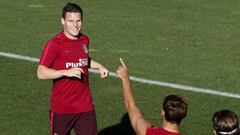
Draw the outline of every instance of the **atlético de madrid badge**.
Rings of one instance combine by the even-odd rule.
[[[88,54],[88,49],[86,44],[82,44],[83,51]]]

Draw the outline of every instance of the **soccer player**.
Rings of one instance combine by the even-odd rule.
[[[53,83],[51,96],[50,103],[50,113],[51,135],[69,135],[73,128],[78,135],[97,135],[96,121],[96,117],[93,104],[89,86],[89,82],[88,78],[89,72],[88,68],[94,68],[99,70],[101,78],[106,78],[108,75],[108,70],[103,66],[89,57],[89,39],[87,36],[80,32],[82,27],[83,21],[83,13],[81,8],[77,4],[73,3],[67,3],[62,10],[62,15],[61,22],[63,26],[63,30],[51,39],[48,42],[44,47],[38,68],[37,73],[39,79],[53,79]]]
[[[166,96],[163,103],[163,107],[161,113],[162,119],[163,117],[162,127],[158,128],[152,125],[147,121],[144,119],[140,111],[136,105],[135,104],[135,100],[131,89],[127,67],[123,61],[124,60],[120,59],[121,65],[118,69],[117,72],[118,76],[122,79],[123,94],[125,105],[125,107],[128,112],[131,123],[131,124],[137,135],[180,135],[179,126],[180,128],[180,123],[182,120],[187,114],[188,105],[186,100],[181,96],[176,94],[170,94]]]
[[[214,134],[217,135],[240,135],[240,131],[239,122],[237,115],[233,112],[229,110],[221,110],[216,112],[215,112],[212,118],[213,126],[214,130]]]

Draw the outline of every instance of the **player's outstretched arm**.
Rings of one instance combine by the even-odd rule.
[[[103,66],[97,62],[93,60],[91,60],[91,65],[90,63],[91,67],[90,68],[98,69],[100,74],[101,79],[102,78],[104,78],[108,77],[109,73],[109,71]]]
[[[39,65],[37,71],[37,75],[39,79],[56,79],[64,76],[71,77],[75,77],[79,78],[81,77],[81,73],[85,73],[84,72],[81,68],[74,68],[63,70],[55,70],[42,65]]]
[[[138,135],[145,135],[148,127],[151,125],[143,118],[141,113],[139,109],[135,104],[135,100],[133,95],[132,92],[130,83],[129,78],[127,67],[126,65],[120,57],[121,67],[120,65],[117,71],[118,76],[119,76],[122,81],[123,96],[124,98],[125,107],[128,112],[131,123],[132,126],[135,131]]]

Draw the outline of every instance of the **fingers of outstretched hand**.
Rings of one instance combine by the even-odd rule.
[[[122,58],[120,58],[121,65],[125,68],[127,68],[127,67]]]
[[[124,67],[123,66],[119,66],[116,72],[117,72],[118,76],[120,77],[124,76],[124,75],[126,71]]]

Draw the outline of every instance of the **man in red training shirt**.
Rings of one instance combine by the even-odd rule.
[[[93,68],[98,69],[100,74],[101,78],[106,78],[108,75],[108,70],[103,66],[89,57],[89,38],[80,31],[82,27],[83,20],[83,13],[81,8],[77,4],[73,3],[67,3],[62,10],[62,15],[61,22],[63,26],[63,30],[52,38],[48,42],[44,47],[40,60],[38,68],[37,73],[39,79],[53,79],[53,84],[50,102],[50,115],[51,135],[69,135],[73,128],[78,135],[97,135],[96,121],[96,117],[93,104],[90,90],[88,77],[89,73],[88,68]]]
[[[162,126],[163,127],[159,128],[153,126],[148,122],[144,119],[140,111],[136,105],[135,104],[135,100],[132,94],[127,67],[123,61],[124,60],[120,59],[121,65],[118,69],[117,72],[118,76],[120,77],[122,81],[123,93],[124,100],[126,109],[128,112],[131,123],[131,124],[137,135],[181,135],[179,130],[180,124],[180,123],[185,116],[186,116],[187,112],[188,105],[186,101],[182,96],[175,94],[170,94],[165,97],[162,110],[161,115],[163,119]]]

